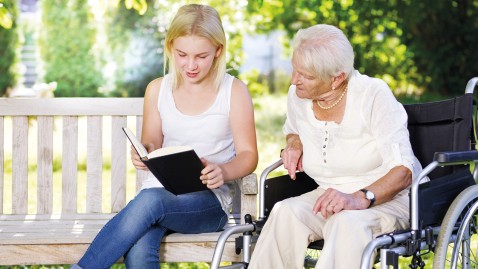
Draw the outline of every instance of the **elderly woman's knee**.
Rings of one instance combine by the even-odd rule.
[[[275,219],[286,219],[292,217],[290,216],[295,216],[294,213],[298,210],[297,206],[294,202],[294,199],[288,199],[277,202],[276,204],[275,204],[270,213],[270,217],[269,218],[273,217]]]
[[[333,226],[333,227],[346,229],[347,231],[356,230],[362,231],[363,230],[370,226],[369,222],[365,219],[362,210],[345,210],[331,216],[327,223],[328,226]]]

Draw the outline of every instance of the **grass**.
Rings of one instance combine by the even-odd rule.
[[[255,117],[257,135],[259,156],[259,162],[255,172],[259,175],[265,168],[280,158],[280,151],[285,145],[285,139],[282,133],[282,125],[284,124],[286,116],[286,95],[266,95],[268,96],[259,97],[254,99]]]
[[[206,263],[169,263],[167,264],[161,264],[160,268],[163,269],[208,269],[209,265]],[[71,265],[57,265],[53,266],[37,265],[33,265],[29,266],[0,266],[0,269],[69,269]],[[111,267],[111,269],[125,269],[125,266],[122,264],[116,264]]]

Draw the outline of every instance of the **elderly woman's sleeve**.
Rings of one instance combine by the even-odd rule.
[[[297,110],[299,107],[293,103],[297,103],[296,102],[298,98],[296,95],[294,85],[289,88],[287,99],[287,110],[286,119],[285,123],[283,127],[283,131],[284,135],[293,134],[298,134],[297,122],[296,117],[297,119]]]
[[[409,169],[412,173],[414,178],[419,174],[421,167],[414,154],[410,142],[409,133],[407,127],[407,123],[408,117],[402,104],[397,101],[389,87],[383,81],[377,84],[378,89],[375,94],[369,97],[372,103],[371,107],[370,124],[371,131],[377,140],[377,145],[385,165],[390,169],[394,167],[403,165]]]

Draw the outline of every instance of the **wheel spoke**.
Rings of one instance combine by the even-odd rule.
[[[456,199],[450,207],[446,215],[440,228],[440,233],[437,239],[437,244],[435,248],[434,268],[453,269],[478,269],[478,246],[477,223],[476,215],[478,211],[478,189],[475,185],[474,187],[466,190]]]

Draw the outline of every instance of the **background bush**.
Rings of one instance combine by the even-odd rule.
[[[18,58],[16,50],[18,49],[18,43],[17,24],[16,20],[18,15],[17,6],[17,0],[0,0],[0,5],[3,5],[5,11],[4,12],[8,11],[12,19],[12,23],[10,28],[0,27],[0,97],[4,95],[8,88],[13,88],[17,81],[17,73],[15,69]]]
[[[106,10],[106,33],[108,37],[107,51],[108,57],[105,62],[106,66],[114,67],[112,71],[112,76],[108,78],[111,86],[105,89],[108,95],[117,96],[143,97],[147,84],[153,79],[163,75],[163,59],[162,46],[161,42],[164,38],[164,32],[158,31],[157,20],[156,16],[162,14],[154,4],[154,0],[145,1],[149,7],[142,15],[133,9],[129,9],[124,5],[120,4],[111,9]]]
[[[40,53],[44,67],[44,82],[57,81],[58,85],[54,95],[58,97],[73,96],[79,96],[86,97],[101,96],[98,90],[103,83],[103,78],[102,74],[99,70],[99,65],[93,49],[96,41],[96,30],[90,11],[87,0],[41,0],[40,4],[42,12],[42,27],[40,28],[39,43]]]
[[[462,94],[468,80],[478,74],[478,56],[476,52],[478,21],[478,0],[445,1],[425,0],[382,0],[354,1],[316,0],[276,1],[250,0],[247,7],[250,24],[255,26],[256,31],[266,33],[276,29],[284,30],[291,39],[299,29],[319,23],[332,24],[342,29],[349,38],[356,53],[355,64],[356,68],[370,76],[379,77],[388,82],[397,95],[408,94],[421,94],[424,90],[447,95]]]

